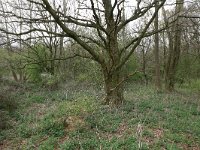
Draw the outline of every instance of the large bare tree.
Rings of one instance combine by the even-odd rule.
[[[99,39],[90,39],[100,47],[96,50],[90,45],[85,42],[78,34],[66,26],[59,16],[59,12],[53,9],[49,1],[47,0],[42,0],[44,7],[54,18],[57,23],[62,29],[66,34],[69,37],[73,39],[85,49],[91,56],[94,60],[98,62],[101,66],[104,77],[105,83],[106,99],[106,103],[114,105],[120,105],[123,101],[123,79],[121,71],[123,66],[128,60],[142,39],[145,35],[149,27],[153,21],[158,12],[158,11],[165,1],[161,1],[153,14],[145,26],[137,36],[137,37],[132,39],[127,43],[125,47],[119,47],[119,39],[118,35],[123,29],[126,25],[144,15],[153,7],[155,6],[156,2],[154,1],[146,6],[140,1],[138,1],[137,6],[135,10],[128,19],[122,21],[122,10],[120,5],[125,1],[121,1],[115,0],[113,4],[111,0],[94,1],[90,0],[90,5],[87,5],[87,9],[93,13],[93,19],[89,20],[74,18],[70,16],[65,16],[66,20],[71,23],[72,23],[89,28],[92,28],[96,30]],[[98,5],[103,5],[99,8]],[[85,37],[88,39],[90,37]]]
[[[104,78],[106,96],[105,101],[107,104],[114,105],[119,105],[124,101],[123,92],[123,84],[126,78],[122,72],[124,66],[140,43],[143,38],[154,34],[156,32],[149,29],[159,10],[164,4],[166,0],[151,0],[145,1],[139,0],[135,3],[124,0],[75,0],[74,2],[75,6],[66,6],[78,11],[70,12],[65,13],[67,10],[65,6],[62,6],[62,2],[55,4],[50,0],[26,0],[24,3],[28,2],[33,4],[41,11],[46,11],[52,16],[43,18],[39,17],[36,11],[36,18],[28,21],[44,23],[51,22],[55,22],[61,30],[61,32],[55,32],[47,30],[43,28],[33,28],[30,30],[21,31],[18,35],[27,34],[34,31],[34,32],[38,31],[42,32],[51,33],[55,35],[71,39],[82,47],[82,52],[78,56],[91,59],[97,62],[101,67]],[[120,36],[126,26],[132,26],[145,15],[149,15],[146,23],[137,32],[132,34],[132,38],[129,38],[124,44],[120,44],[122,41]],[[126,18],[122,17],[124,12],[129,12]],[[21,19],[28,20],[27,18],[19,16],[17,17]],[[127,7],[123,5],[127,3],[126,2],[130,5]],[[11,33],[7,31],[7,33]]]

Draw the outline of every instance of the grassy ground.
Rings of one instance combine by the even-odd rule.
[[[17,90],[17,88],[9,91],[10,96],[17,102],[17,109],[9,112],[10,120],[10,126],[0,132],[0,149],[4,150],[12,150],[16,149],[25,150],[37,149],[42,150],[52,150],[56,149],[67,150],[125,150],[150,149],[165,150],[177,150],[181,149],[190,150],[200,150],[200,96],[190,91],[182,89],[175,93],[170,94],[154,92],[153,88],[149,86],[147,87],[133,84],[128,86],[125,93],[126,101],[123,106],[118,109],[101,105],[100,101],[101,93],[96,91],[91,88],[73,88],[65,87],[60,90],[54,91],[49,91],[44,89],[27,86]]]

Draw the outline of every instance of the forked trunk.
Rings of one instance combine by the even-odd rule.
[[[111,106],[115,106],[116,107],[120,106],[123,102],[124,101],[124,97],[123,93],[124,91],[122,79],[121,72],[119,71],[115,72],[109,74],[105,72],[104,73],[105,90],[106,94],[105,101],[105,103]]]

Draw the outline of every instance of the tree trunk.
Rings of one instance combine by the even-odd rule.
[[[105,103],[112,106],[117,106],[117,107],[121,105],[122,104],[124,100],[124,96],[123,94],[124,90],[123,86],[122,75],[121,71],[118,71],[111,73],[110,74],[105,71],[104,72],[104,77],[105,91],[106,95],[105,99]]]
[[[142,70],[144,77],[146,87],[148,84],[148,80],[146,72],[146,57],[145,50],[146,49],[142,48],[142,61],[143,59],[142,64]]]
[[[156,33],[154,39],[155,37],[155,47],[154,51],[155,61],[155,84],[157,91],[161,91],[161,86],[160,71],[160,67],[159,52],[159,33]],[[155,31],[158,31],[159,26],[158,21],[159,21],[158,18],[158,13],[155,18],[154,25],[155,27]],[[156,3],[155,9],[159,9],[156,7],[159,7],[158,0]]]
[[[174,90],[175,83],[175,79],[176,71],[179,60],[181,48],[181,36],[182,32],[181,19],[179,16],[183,10],[184,2],[184,0],[176,0],[176,7],[174,20],[172,28],[172,32],[168,31],[170,30],[167,31],[169,42],[169,52],[168,59],[165,70],[165,89],[170,92]],[[166,14],[164,8],[163,9],[165,21],[166,23]]]
[[[169,92],[172,92],[174,89],[174,76],[173,78],[174,74],[174,72],[173,74],[170,70],[171,74],[166,74],[165,79],[165,90]]]

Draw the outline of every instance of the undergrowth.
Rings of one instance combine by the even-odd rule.
[[[87,89],[83,88],[79,90],[71,90],[64,88],[54,91],[49,91],[46,89],[30,87],[21,92],[12,91],[12,95],[15,94],[15,101],[18,101],[18,108],[12,113],[11,117],[14,122],[10,127],[1,131],[0,138],[1,142],[0,149],[27,149],[52,150],[56,149],[67,150],[90,150],[101,149],[105,150],[110,149],[116,150],[159,149],[173,150],[184,149],[200,149],[200,97],[196,94],[192,94],[186,90],[169,94],[163,93],[156,93],[152,87],[133,84],[128,86],[125,92],[125,96],[126,102],[118,109],[107,106],[101,104],[101,94],[89,87]]]

